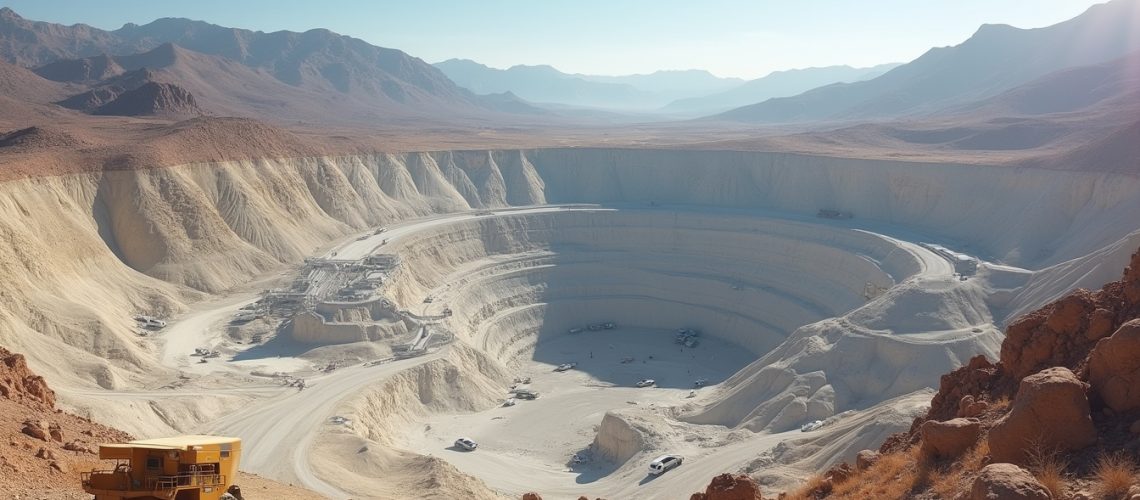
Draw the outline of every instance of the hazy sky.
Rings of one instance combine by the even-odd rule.
[[[111,30],[129,22],[143,24],[159,17],[186,17],[223,25],[266,31],[326,28],[383,46],[397,48],[433,63],[450,58],[468,58],[500,69],[516,64],[550,64],[565,72],[600,74],[648,73],[660,69],[706,69],[718,75],[756,78],[774,70],[838,64],[865,66],[887,62],[906,62],[932,47],[959,44],[984,23],[1002,23],[1024,28],[1045,26],[1074,17],[1099,0],[457,0],[311,0],[100,0],[0,0],[0,6],[9,6],[26,18],[69,24],[80,22]]]

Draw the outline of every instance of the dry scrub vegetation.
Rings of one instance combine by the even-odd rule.
[[[1133,485],[1137,484],[1137,465],[1130,457],[1122,453],[1118,452],[1103,455],[1099,458],[1094,470],[1094,476],[1096,480],[1095,492],[1098,498],[1113,499],[1123,497]]]
[[[1034,446],[1029,454],[1029,470],[1033,475],[1050,493],[1054,498],[1064,498],[1068,486],[1069,478],[1067,471],[1070,465],[1068,459],[1056,450],[1046,449],[1040,446]]]
[[[958,460],[939,462],[922,455],[919,446],[883,455],[875,464],[865,470],[854,472],[850,477],[829,481],[824,473],[812,476],[799,487],[783,496],[785,500],[862,499],[870,498],[893,499],[921,498],[940,499],[959,498],[962,492],[969,491],[974,478],[988,462],[989,449],[987,441],[983,439]],[[1090,477],[1078,481],[1073,474],[1069,460],[1061,453],[1034,447],[1028,469],[1055,499],[1073,498],[1074,490],[1091,490],[1092,498],[1110,500],[1128,498],[1131,489],[1140,484],[1140,467],[1132,456],[1119,452],[1100,455]]]

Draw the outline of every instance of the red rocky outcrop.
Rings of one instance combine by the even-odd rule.
[[[703,493],[695,493],[690,496],[690,500],[762,500],[761,492],[758,485],[748,476],[743,474],[735,475],[724,473],[714,478]]]
[[[977,419],[957,418],[943,422],[931,420],[924,423],[920,429],[922,442],[921,450],[924,456],[939,459],[951,459],[959,457],[972,447],[977,442],[981,432],[981,424]]]
[[[1046,488],[1027,471],[1015,465],[1003,463],[987,465],[974,481],[969,496],[969,500],[1051,500],[1052,497]]]
[[[1093,424],[1089,404],[1085,392],[1088,386],[1077,378],[1069,369],[1062,367],[1053,367],[1022,379],[1010,412],[989,431],[988,440],[993,462],[1026,463],[1030,452],[1035,448],[1045,451],[1062,451],[1077,450],[1096,443],[1097,431]]]
[[[36,375],[29,370],[23,355],[10,352],[0,346],[0,396],[21,403],[37,403],[49,407],[55,407],[55,394],[48,386],[43,377]]]
[[[1089,383],[1107,406],[1118,412],[1129,412],[1140,409],[1140,319],[1128,321],[1109,337],[1099,341],[1089,357]]]
[[[1125,322],[1140,316],[1140,251],[1132,255],[1129,267],[1125,269],[1121,280],[1107,284],[1099,291],[1078,290],[1063,298],[1038,310],[1021,317],[1008,327],[1001,349],[1001,366],[1015,380],[1050,366],[1076,367],[1081,364],[1098,341],[1116,330]]]

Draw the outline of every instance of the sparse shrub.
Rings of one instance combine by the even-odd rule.
[[[816,474],[811,476],[798,488],[787,493],[784,500],[813,500],[816,498],[815,494],[825,488],[826,479],[820,474]]]
[[[915,446],[908,450],[883,455],[875,464],[844,482],[835,485],[829,498],[840,499],[893,498],[905,498],[913,489],[920,478],[919,447]],[[930,475],[928,471],[923,474]]]
[[[1066,472],[1069,465],[1068,461],[1055,449],[1046,448],[1035,444],[1028,453],[1029,463],[1029,470],[1034,476],[1050,493],[1053,498],[1065,498],[1065,492],[1067,488],[1068,478]]]
[[[1097,482],[1095,487],[1098,497],[1112,499],[1122,497],[1135,482],[1137,471],[1136,463],[1127,455],[1118,452],[1100,456],[1094,470],[1094,475]]]

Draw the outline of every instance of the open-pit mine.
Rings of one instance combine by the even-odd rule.
[[[1128,175],[977,165],[860,160],[782,153],[565,148],[555,149],[438,152],[215,162],[10,181],[0,186],[4,262],[0,343],[27,354],[73,411],[140,436],[209,432],[243,439],[242,468],[334,497],[395,497],[412,490],[459,498],[496,498],[538,489],[550,497],[664,498],[726,470],[745,470],[772,484],[787,484],[903,430],[925,408],[939,377],[979,353],[996,358],[1006,321],[1077,286],[1096,286],[1115,277],[1139,241],[1140,181]],[[646,473],[651,459],[666,454],[683,456],[683,465],[660,476]],[[479,446],[472,452],[455,443],[462,436]]]

